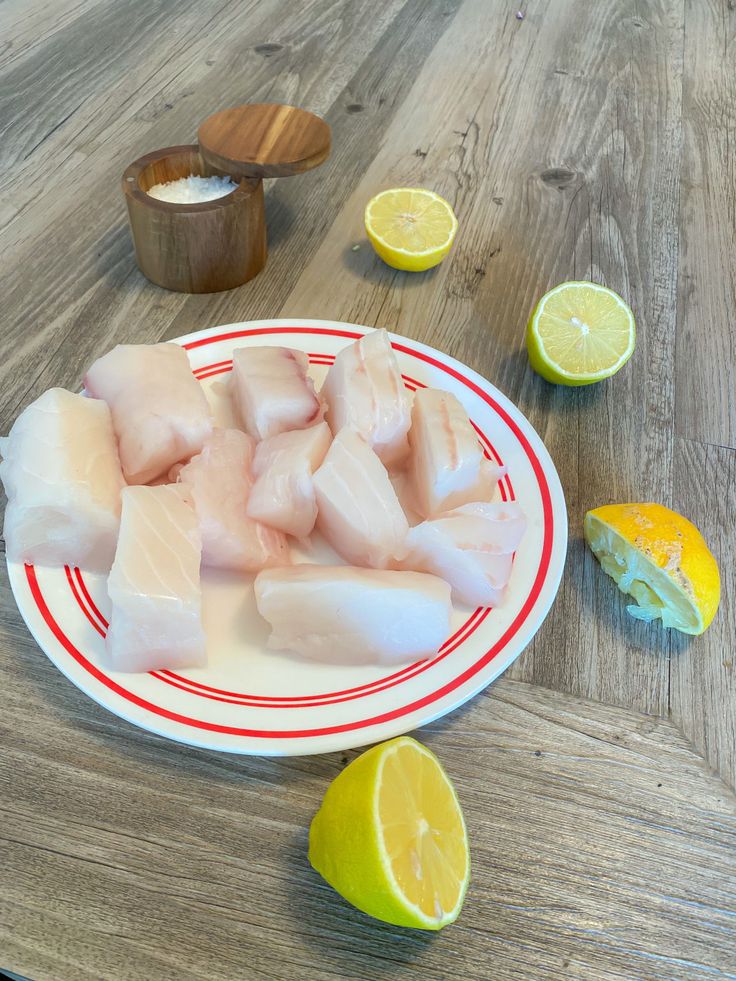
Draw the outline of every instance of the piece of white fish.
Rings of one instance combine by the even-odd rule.
[[[317,507],[313,479],[314,472],[322,463],[332,440],[330,429],[324,421],[306,429],[282,433],[265,440],[257,445],[252,467],[255,480],[248,499],[247,512],[250,517],[297,538],[306,538],[313,530],[317,515]]]
[[[214,429],[200,453],[180,470],[177,478],[191,493],[202,536],[202,562],[207,566],[246,572],[255,572],[266,567],[290,564],[290,552],[284,534],[249,517],[246,511],[253,481],[252,468],[255,445],[253,438],[239,430]]]
[[[233,352],[232,392],[237,413],[244,430],[259,441],[281,433],[306,428],[322,420],[323,406],[315,391],[313,383],[307,372],[309,362],[306,353],[285,347],[257,346],[238,349]]]
[[[143,484],[165,475],[174,464],[187,460],[199,451],[212,428],[211,412],[201,385],[193,375],[186,352],[175,343],[163,343],[151,345],[119,345],[95,362],[87,372],[84,381],[86,391],[95,398],[103,399],[110,407],[124,475],[129,484]]]
[[[504,592],[511,574],[514,553],[521,542],[526,526],[526,517],[516,502],[496,502],[468,504],[413,527],[407,537],[408,555],[402,564],[404,568],[422,571],[439,576],[452,586],[454,600],[473,606],[498,606],[503,602]]]
[[[416,392],[412,409],[412,423],[409,435],[410,448],[409,475],[416,509],[424,518],[430,518],[468,503],[491,501],[503,470],[485,458],[476,433],[463,406],[453,394],[435,389],[421,389]]]
[[[296,565],[288,568],[262,571],[254,580],[257,608],[273,629],[267,644],[271,649],[292,651],[304,658],[336,664],[372,663],[392,665],[432,657],[448,637],[450,626],[450,587],[436,576],[413,572],[310,565]]]
[[[381,568],[389,567],[404,556],[408,523],[384,465],[362,436],[347,428],[340,431],[334,439],[321,466],[314,475],[314,486],[318,508],[317,527],[334,549],[351,564]]]
[[[370,332],[340,351],[329,369],[321,391],[327,404],[326,417],[334,435],[346,426],[361,434],[386,466],[392,466],[401,462],[408,452],[407,434],[411,416],[411,394],[404,385],[395,354],[386,331],[382,329]]]
[[[114,557],[120,519],[120,493],[124,483],[109,407],[105,404],[55,387],[44,393],[20,414],[7,437],[0,441],[0,473],[8,499],[5,515],[4,530],[7,558],[12,561],[54,566],[68,565],[99,573],[108,573]]]
[[[186,491],[179,486],[163,485],[154,487],[133,486],[123,489],[121,528],[115,559],[108,581],[108,591],[112,604],[112,613],[106,639],[106,658],[108,666],[116,671],[133,672],[200,666],[206,663],[205,641],[201,620],[200,562],[201,541],[197,520]]]

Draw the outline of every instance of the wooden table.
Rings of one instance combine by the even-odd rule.
[[[152,342],[218,323],[284,315],[324,317],[383,326],[436,346],[484,373],[519,405],[542,435],[560,471],[570,511],[570,553],[560,595],[542,630],[508,675],[469,705],[419,734],[443,759],[465,804],[475,876],[459,923],[436,937],[383,926],[348,908],[311,870],[306,859],[307,826],[330,779],[354,753],[284,760],[238,758],[189,749],[148,735],[106,713],[65,681],[33,644],[15,608],[3,571],[0,605],[0,807],[0,966],[40,981],[291,978],[666,979],[736,978],[736,752],[735,612],[736,402],[733,396],[736,226],[736,11],[728,0],[524,0],[520,14],[512,0],[124,0],[0,0],[0,66],[2,309],[1,430],[35,397],[52,384],[77,388],[85,365],[119,341]],[[167,293],[146,282],[135,268],[118,179],[126,164],[145,151],[193,139],[198,122],[217,108],[250,100],[290,101],[323,114],[333,128],[334,153],[323,169],[270,187],[267,199],[271,249],[267,270],[245,288],[209,297]],[[702,528],[722,566],[725,596],[716,621],[704,638],[692,640],[635,621],[581,541],[584,510],[611,500],[658,500],[685,512]],[[529,372],[522,342],[533,302],[552,284],[573,278],[600,280],[629,298],[639,322],[638,350],[629,365],[612,381],[581,390],[554,389]],[[378,189],[401,184],[430,186],[452,200],[461,224],[454,251],[442,266],[425,275],[397,274],[375,258],[361,230],[363,205]]]

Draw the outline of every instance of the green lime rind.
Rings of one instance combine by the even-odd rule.
[[[634,352],[636,344],[636,331],[634,315],[630,308],[620,296],[613,291],[594,283],[582,281],[571,281],[560,284],[542,297],[534,309],[527,325],[526,342],[530,365],[534,371],[550,383],[573,387],[588,385],[607,379],[617,373],[628,361]],[[545,353],[543,341],[537,332],[536,326],[541,312],[552,295],[562,290],[571,290],[576,287],[593,288],[615,297],[629,318],[631,327],[631,341],[627,350],[617,363],[596,373],[575,373],[567,371],[554,361]]]

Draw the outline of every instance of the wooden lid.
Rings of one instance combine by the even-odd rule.
[[[199,127],[198,138],[201,152],[208,165],[217,171],[235,178],[252,177],[284,177],[302,173],[319,165],[329,156],[331,145],[330,125],[314,114],[292,106],[276,104],[249,104],[221,111],[207,118]]]

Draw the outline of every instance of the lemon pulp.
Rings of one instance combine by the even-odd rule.
[[[436,930],[454,921],[460,912],[470,876],[469,852],[463,815],[451,783],[435,756],[428,749],[409,737],[400,737],[370,749],[351,763],[331,784],[310,829],[309,858],[314,868],[346,899],[361,910],[377,918],[396,925]]]
[[[386,263],[394,268],[409,271],[423,271],[437,265],[447,255],[454,239],[458,223],[451,206],[444,198],[429,190],[413,188],[395,188],[380,193],[370,200],[365,210],[365,225],[368,236],[376,252]]]

